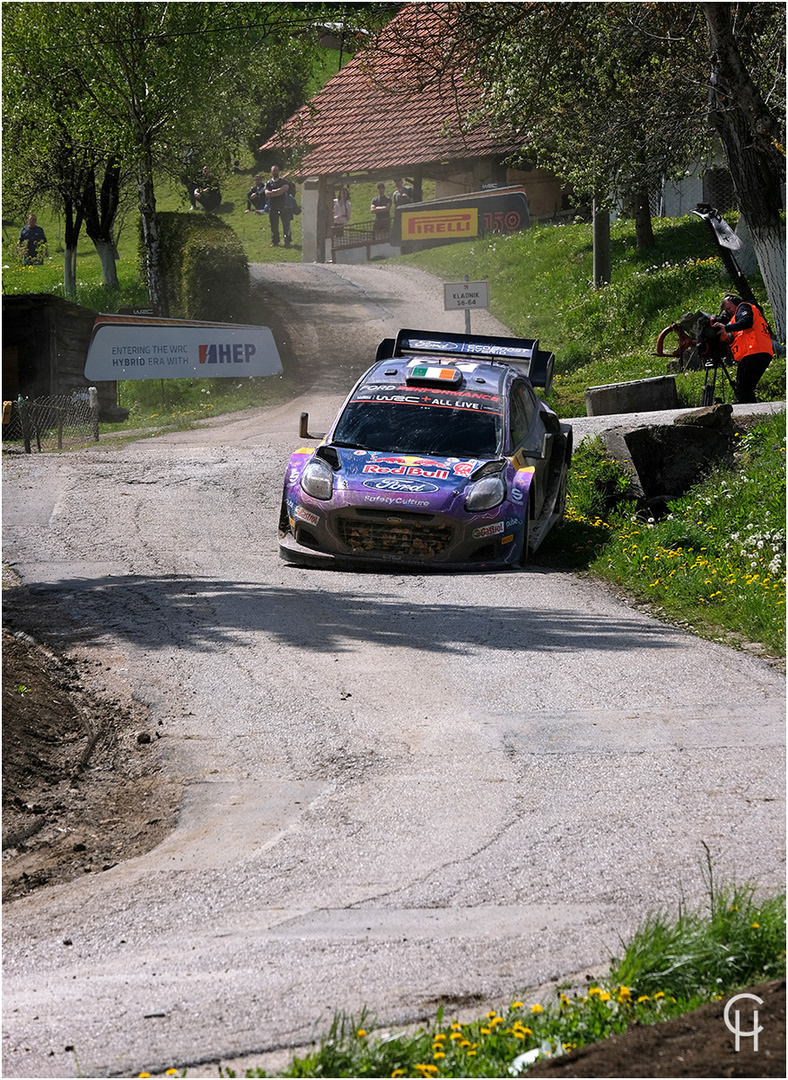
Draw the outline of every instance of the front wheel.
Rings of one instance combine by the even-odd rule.
[[[529,562],[530,556],[529,546],[530,534],[530,504],[526,508],[526,512],[523,527],[523,531],[522,548],[519,560],[519,564],[522,568]]]

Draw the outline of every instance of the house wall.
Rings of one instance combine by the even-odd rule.
[[[526,171],[503,167],[494,159],[482,159],[464,168],[436,181],[436,199],[482,190],[487,186],[497,183],[502,185],[523,186],[526,191],[531,217],[552,217],[562,210],[566,186],[552,173],[547,170],[538,168]]]

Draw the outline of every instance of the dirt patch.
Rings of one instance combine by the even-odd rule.
[[[660,1024],[632,1027],[624,1034],[581,1048],[561,1057],[539,1062],[524,1074],[530,1077],[783,1077],[786,1073],[786,988],[784,979],[767,982],[747,991],[761,999],[762,1005],[746,1000],[734,1005],[730,1015],[732,1023],[737,1006],[741,1014],[740,1028],[742,1032],[753,1032],[753,1009],[757,1007],[760,1026],[758,1050],[753,1049],[753,1036],[740,1038],[740,1050],[736,1051],[734,1034],[726,1027],[723,1015],[730,994],[718,1002],[710,1003],[689,1014]]]
[[[145,709],[113,674],[113,657],[93,652],[89,660],[56,654],[23,632],[3,629],[2,654],[3,818],[3,901],[14,899],[42,886],[66,882],[86,873],[101,873],[121,861],[149,851],[175,826],[180,798],[180,786],[163,778],[159,741]]]

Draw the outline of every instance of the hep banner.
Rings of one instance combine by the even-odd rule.
[[[99,315],[95,320],[84,371],[85,376],[90,382],[172,378],[257,377],[282,374],[282,363],[271,331],[268,327],[124,315]]]

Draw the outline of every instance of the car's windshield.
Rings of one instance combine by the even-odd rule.
[[[391,388],[387,388],[386,400],[377,399],[366,393],[361,401],[357,397],[348,404],[337,424],[332,441],[366,449],[425,455],[453,456],[467,458],[486,458],[500,455],[502,438],[502,420],[499,397],[485,394],[489,400],[483,401],[437,392],[414,392],[407,387],[408,401],[403,400],[405,393],[391,393]]]

